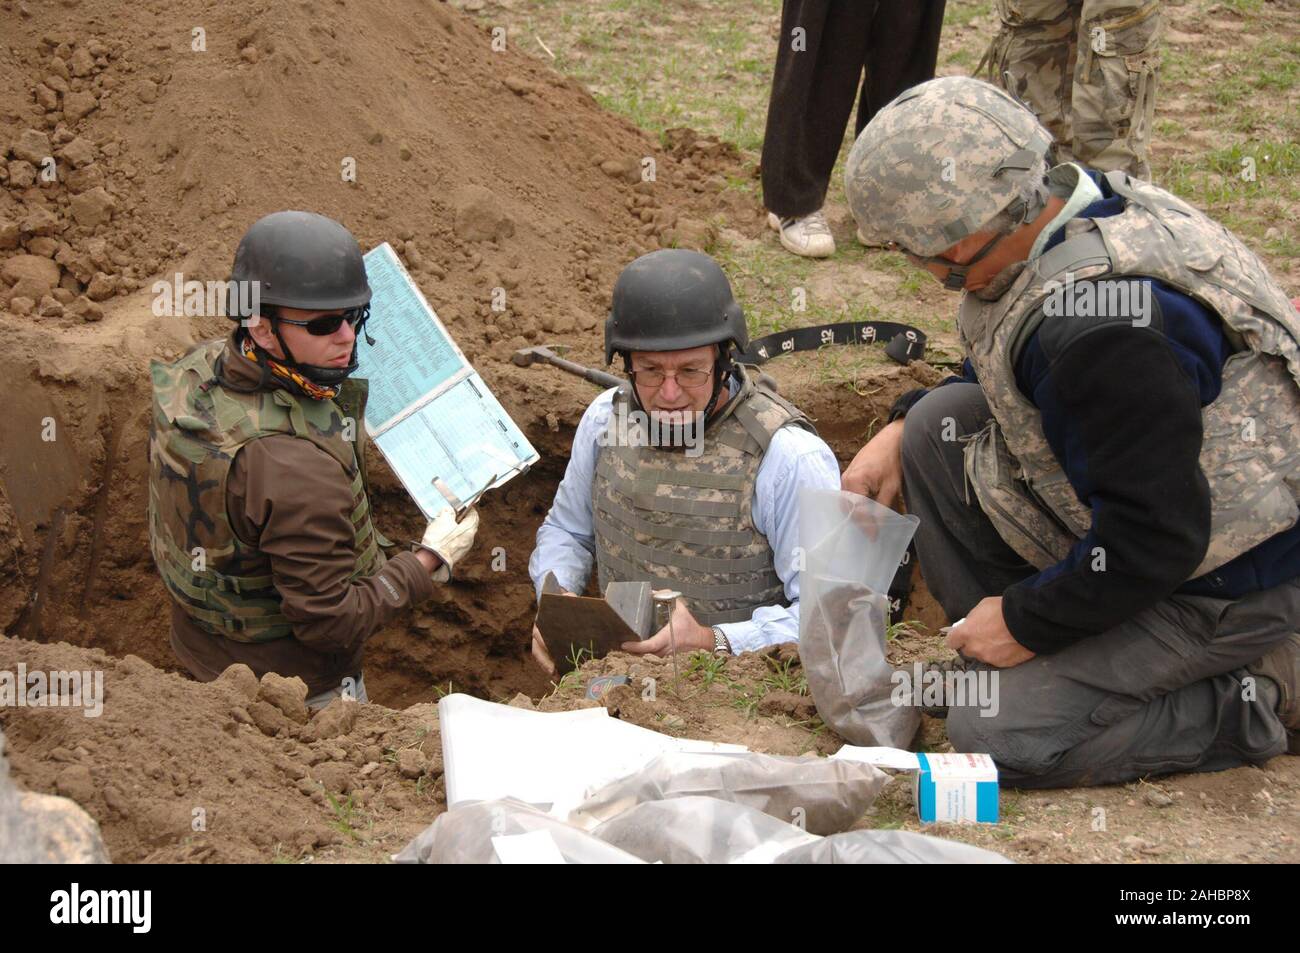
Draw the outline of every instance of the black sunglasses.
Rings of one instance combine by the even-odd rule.
[[[325,315],[306,321],[298,321],[276,315],[274,319],[283,323],[305,328],[311,336],[327,336],[336,333],[345,320],[355,332],[365,323],[369,316],[369,305],[359,307],[348,309],[336,314]]]

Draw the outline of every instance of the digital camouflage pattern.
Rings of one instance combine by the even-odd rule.
[[[783,584],[775,571],[771,543],[753,526],[752,507],[757,472],[772,436],[783,426],[792,425],[816,432],[803,414],[781,397],[741,373],[742,388],[703,432],[703,453],[691,458],[683,450],[632,445],[646,442],[635,438],[620,440],[612,428],[631,407],[629,383],[616,393],[607,436],[598,453],[592,493],[598,575],[601,590],[614,581],[652,581],[653,587],[679,590],[694,617],[704,625],[747,620],[760,605],[787,605]]]
[[[1031,183],[1040,182],[1047,169],[1044,157],[1051,144],[1051,134],[1022,106],[1001,89],[968,77],[943,77],[914,86],[876,114],[852,147],[845,169],[846,198],[856,221],[868,237],[883,243],[894,242],[918,256],[934,256],[982,228],[1021,197]]]
[[[202,630],[242,642],[261,642],[292,635],[291,625],[281,611],[281,597],[273,585],[269,558],[234,535],[226,509],[227,478],[236,453],[250,441],[274,434],[290,434],[310,441],[334,458],[350,481],[354,503],[352,518],[357,559],[353,578],[371,575],[385,563],[370,516],[363,466],[365,381],[348,379],[334,400],[311,401],[278,389],[241,393],[222,387],[215,379],[216,361],[226,346],[225,338],[202,343],[172,364],[152,362],[153,418],[151,427],[149,520],[152,554],[169,592]]]
[[[1207,552],[1192,577],[1209,572],[1297,522],[1300,491],[1300,316],[1259,259],[1228,230],[1163,189],[1116,172],[1105,174],[1109,186],[1128,201],[1120,215],[1095,219],[1075,218],[1066,225],[1066,240],[1026,266],[1002,297],[989,303],[967,293],[958,316],[959,331],[995,420],[965,446],[967,475],[985,512],[1011,547],[1040,570],[1061,560],[1091,526],[1091,510],[1080,502],[1043,434],[1040,412],[1020,392],[1013,373],[1017,349],[1038,321],[1071,320],[1067,315],[1044,316],[1042,306],[1054,283],[1123,276],[1152,277],[1195,298],[1221,318],[1239,350],[1225,363],[1221,395],[1203,410],[1204,440],[1199,463],[1211,490],[1211,537]]]
[[[996,0],[1001,26],[985,57],[988,78],[1026,102],[1052,134],[1058,145],[1058,157],[1107,171],[1121,170],[1139,179],[1149,179],[1148,153],[1160,65],[1158,47],[1162,25],[1161,0],[1139,3],[1116,0]]]

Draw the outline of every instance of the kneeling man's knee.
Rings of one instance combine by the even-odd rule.
[[[912,463],[929,461],[960,448],[959,438],[981,425],[987,413],[987,404],[977,384],[952,384],[932,389],[907,411],[901,451],[904,458]]]
[[[1050,768],[1050,752],[1036,750],[1034,742],[1038,732],[1025,731],[1023,720],[1014,712],[999,707],[995,712],[985,707],[967,705],[950,707],[946,724],[948,736],[955,752],[989,754],[1000,767],[1028,775],[1038,774]]]

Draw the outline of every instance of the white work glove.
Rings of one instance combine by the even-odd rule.
[[[472,547],[479,522],[477,510],[471,507],[458,523],[453,510],[449,507],[439,512],[434,520],[429,523],[419,545],[438,556],[443,563],[433,574],[433,579],[438,582],[448,582],[455,565],[463,559]]]

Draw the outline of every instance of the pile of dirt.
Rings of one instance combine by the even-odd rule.
[[[497,43],[488,30],[439,3],[393,0],[384,9],[336,4],[289,8],[233,4],[217,9],[193,0],[154,9],[112,2],[81,3],[71,24],[63,10],[39,9],[18,23],[0,60],[6,80],[0,92],[0,145],[9,161],[0,167],[0,271],[5,280],[0,305],[34,320],[99,320],[103,302],[177,270],[187,279],[225,278],[238,235],[261,214],[286,207],[308,207],[344,221],[366,247],[389,240],[410,266],[446,321],[471,331],[460,344],[476,352],[485,344],[593,329],[616,272],[632,256],[662,245],[707,240],[706,224],[680,214],[681,200],[721,191],[737,156],[722,143],[677,129],[664,148],[631,125],[602,111],[580,85]],[[490,308],[496,287],[506,290],[505,311]]]
[[[616,653],[586,663],[560,680],[555,690],[536,705],[538,711],[552,712],[604,705],[614,717],[673,736],[742,744],[762,753],[785,755],[830,754],[844,743],[821,725],[804,679],[796,646],[787,643],[761,652],[732,657],[697,655],[679,658],[676,668],[670,659]]]
[[[268,675],[260,683],[246,667],[233,667],[218,681],[204,685],[154,668],[136,656],[117,659],[97,650],[0,638],[0,672],[57,672],[103,672],[102,713],[87,707],[6,707],[3,726],[13,776],[21,787],[72,798],[96,819],[114,862],[271,862],[329,853],[351,859],[378,859],[399,848],[445,807],[436,708],[424,704],[402,712],[340,700],[308,720],[303,683]]]
[[[87,686],[102,672],[102,696],[83,688],[83,705],[37,706],[33,701],[0,709],[13,778],[21,788],[71,798],[96,820],[114,862],[376,861],[394,853],[446,808],[437,705],[423,703],[401,710],[339,699],[309,718],[302,681],[269,675],[259,682],[245,666],[235,666],[208,685],[157,669],[133,654],[119,659],[98,650],[0,637],[0,670],[16,679],[38,673],[53,687],[55,673],[84,673]],[[674,684],[672,661],[618,654],[584,665],[536,705],[521,694],[511,704],[549,712],[606,704],[612,716],[671,735],[744,743],[753,750],[775,754],[831,753],[841,744],[817,720],[793,645],[713,662],[713,669],[683,659],[681,685]],[[598,701],[585,697],[593,678],[626,675],[631,683],[610,690]]]

